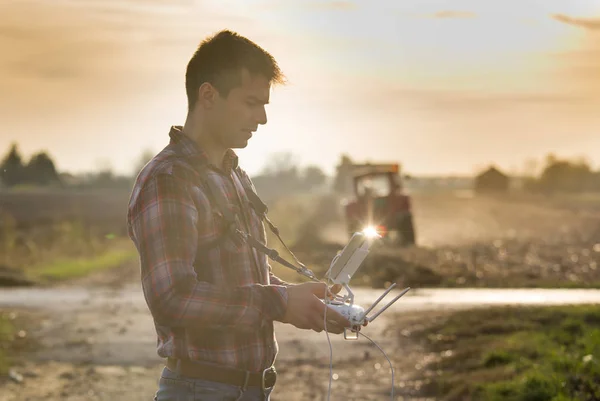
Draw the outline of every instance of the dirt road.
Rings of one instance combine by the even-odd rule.
[[[23,364],[14,368],[23,378],[22,383],[8,382],[0,393],[0,400],[152,400],[162,363],[156,355],[153,325],[138,284],[133,280],[122,286],[80,284],[44,289],[39,288],[4,290],[0,293],[0,307],[15,309],[34,314],[38,324],[28,335],[41,340],[40,349],[28,356]],[[396,374],[396,393],[399,397],[414,396],[419,390],[418,370],[427,357],[408,337],[398,337],[398,325],[421,322],[449,309],[499,304],[600,303],[600,291],[587,290],[413,290],[363,332],[379,343],[392,359]],[[325,334],[298,330],[288,325],[278,324],[276,328],[281,349],[277,365],[281,375],[273,400],[307,400],[324,399],[329,382],[329,348]],[[379,351],[362,338],[358,341],[346,341],[340,336],[331,337],[333,347],[335,380],[331,400],[383,400],[390,391],[391,380],[389,367]],[[360,288],[355,291],[356,298],[364,305],[370,305],[382,291]]]

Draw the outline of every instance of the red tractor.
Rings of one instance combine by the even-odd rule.
[[[354,199],[345,202],[344,206],[348,232],[352,235],[355,231],[362,231],[366,229],[375,230],[386,242],[404,246],[415,245],[415,234],[410,197],[403,192],[399,164],[392,163],[390,164],[355,164],[352,168],[352,176],[354,195]]]

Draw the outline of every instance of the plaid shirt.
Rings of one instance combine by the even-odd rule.
[[[135,244],[140,256],[142,285],[146,301],[153,316],[158,337],[158,356],[186,359],[222,365],[252,372],[258,372],[274,364],[278,349],[273,323],[284,315],[287,302],[286,284],[272,274],[266,255],[257,252],[242,241],[238,243],[228,235],[221,243],[208,245],[224,232],[225,223],[219,208],[211,205],[208,191],[203,182],[198,167],[207,166],[205,178],[215,182],[238,217],[238,227],[254,236],[265,244],[266,234],[262,221],[250,206],[241,183],[232,171],[237,168],[242,178],[252,185],[250,179],[237,165],[237,157],[232,150],[228,150],[221,169],[210,165],[206,156],[196,144],[182,133],[181,127],[173,126],[169,134],[171,142],[142,169],[133,188],[128,210],[128,223],[129,235]]]

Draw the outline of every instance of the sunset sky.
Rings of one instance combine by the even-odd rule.
[[[186,112],[184,73],[187,62],[202,38],[226,27],[251,38],[273,54],[290,81],[287,86],[274,88],[268,109],[269,123],[260,128],[247,149],[239,152],[243,166],[252,174],[258,173],[272,153],[289,151],[297,154],[302,165],[316,164],[331,172],[342,151],[359,160],[400,161],[411,174],[468,174],[491,161],[506,169],[521,170],[525,160],[552,152],[565,157],[586,155],[596,169],[600,167],[600,0],[356,0],[352,1],[272,0],[0,0],[0,152],[5,153],[10,143],[16,141],[26,157],[39,150],[48,150],[62,171],[81,172],[109,165],[119,172],[129,173],[143,149],[160,150],[167,142],[169,125],[183,124]]]

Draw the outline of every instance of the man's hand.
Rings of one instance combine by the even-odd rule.
[[[341,285],[334,285],[328,289],[326,284],[309,282],[290,286],[287,287],[288,296],[288,300],[286,312],[281,321],[284,323],[289,323],[301,329],[308,329],[320,332],[324,330],[324,317],[326,305],[320,300],[328,296],[330,299],[342,289]],[[333,309],[329,308],[327,311],[327,331],[331,333],[338,334],[342,333],[345,327],[347,328],[351,327],[350,321]]]
[[[334,285],[330,287],[330,293],[329,299],[333,299],[335,294],[338,294],[341,289],[342,289],[342,285],[338,284],[334,284]],[[362,327],[366,327],[368,324],[368,319],[365,317]],[[360,331],[360,326],[356,326],[358,327],[352,328],[358,331]],[[329,309],[328,312],[329,314]],[[343,327],[342,330],[343,332]]]

